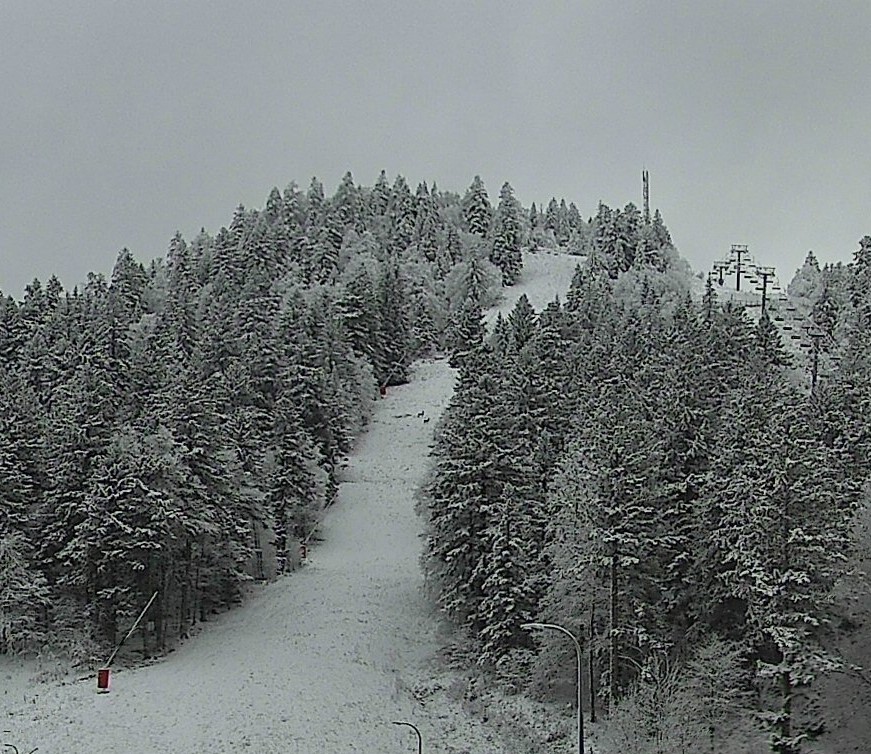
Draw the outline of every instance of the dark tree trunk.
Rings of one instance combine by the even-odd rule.
[[[790,672],[786,671],[780,674],[779,682],[782,702],[780,719],[778,724],[779,742],[775,745],[774,750],[777,754],[796,754],[796,749],[789,743],[792,733],[791,729],[792,715],[792,686]]]
[[[610,611],[609,660],[609,704],[612,709],[618,698],[619,684],[619,662],[618,658],[619,644],[617,632],[619,615],[618,614],[618,552],[616,542],[612,547],[610,570],[610,592],[609,597]]]
[[[589,683],[590,705],[590,723],[596,723],[596,693],[597,693],[594,662],[595,630],[595,602],[591,602],[590,614],[589,653]]]

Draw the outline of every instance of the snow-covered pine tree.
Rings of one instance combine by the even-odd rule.
[[[760,359],[764,362],[773,366],[785,367],[791,365],[793,360],[784,347],[779,331],[771,321],[766,311],[761,316],[755,328],[755,343]]]
[[[711,528],[711,540],[718,549],[723,565],[719,576],[730,594],[744,605],[745,639],[758,658],[758,675],[761,680],[770,679],[778,700],[770,715],[772,750],[780,754],[795,754],[807,735],[794,714],[799,692],[821,674],[839,667],[839,660],[826,652],[821,641],[827,621],[830,589],[843,572],[850,541],[850,529],[857,500],[857,489],[841,472],[837,457],[821,440],[819,423],[812,404],[783,383],[775,372],[759,370],[755,380],[732,398],[720,440],[720,448],[704,494],[715,515]]]
[[[411,331],[409,319],[407,286],[397,261],[389,261],[383,265],[378,285],[380,312],[379,354],[374,369],[380,385],[397,385],[407,381],[411,355]]]
[[[33,516],[41,490],[33,476],[38,452],[38,426],[27,426],[24,422],[25,417],[17,414],[14,403],[17,395],[6,392],[16,384],[7,373],[3,382],[2,413],[0,417],[0,465],[0,655],[12,652],[23,652],[37,650],[45,640],[46,625],[45,616],[49,600],[49,593],[46,581],[38,566],[34,544],[37,532],[33,522]]]
[[[820,282],[821,272],[818,262],[813,251],[809,251],[801,268],[797,270],[787,287],[787,292],[793,304],[798,305],[803,312],[811,306]]]
[[[475,623],[480,626],[481,652],[478,663],[499,662],[509,649],[527,645],[530,635],[519,627],[533,617],[537,600],[530,571],[536,556],[528,535],[529,523],[526,519],[529,503],[509,482],[502,486],[501,499],[493,503],[489,511],[489,521],[483,536],[489,550],[478,562],[471,578],[481,584],[482,595],[475,614]]]
[[[599,593],[599,589],[607,589],[608,640],[609,698],[616,701],[628,676],[622,655],[630,653],[642,658],[656,637],[648,633],[653,614],[650,590],[655,586],[648,568],[667,534],[658,530],[656,518],[660,495],[657,474],[661,448],[643,399],[616,373],[602,389],[597,402],[579,421],[577,439],[570,444],[553,485],[550,503],[558,509],[574,510],[576,519],[575,539],[579,570],[587,569],[595,576],[597,587],[577,608],[583,611]]]
[[[501,270],[503,287],[513,285],[519,277],[522,267],[521,240],[521,224],[522,208],[514,195],[512,187],[507,182],[502,185],[499,203],[496,210],[494,221],[494,238],[489,260]]]
[[[417,217],[417,204],[404,177],[399,174],[395,179],[387,212],[390,219],[392,229],[389,244],[390,253],[397,257],[404,254],[413,241]]]
[[[305,428],[296,406],[289,395],[282,395],[276,404],[273,420],[273,450],[267,478],[266,503],[271,513],[272,525],[276,538],[275,545],[277,554],[279,574],[285,572],[289,558],[288,548],[290,537],[306,538],[319,521],[320,513],[325,502],[318,494],[317,468],[320,458],[316,447]]]
[[[482,309],[475,298],[469,297],[456,316],[455,322],[449,335],[449,343],[450,353],[449,362],[450,366],[463,370],[470,356],[478,352],[484,344],[485,328]]]
[[[490,526],[493,507],[500,499],[500,491],[494,482],[493,467],[498,458],[498,442],[492,420],[498,409],[499,374],[480,348],[476,361],[477,370],[459,382],[439,431],[433,453],[435,463],[434,478],[428,486],[429,528],[427,543],[428,572],[437,584],[439,606],[460,625],[470,626],[476,615],[483,593],[482,585],[487,573],[478,566],[490,554],[486,532]]]
[[[480,176],[476,175],[462,200],[462,211],[467,231],[483,239],[488,237],[493,217],[493,212],[485,186]]]
[[[378,345],[377,338],[381,328],[378,293],[376,286],[377,264],[375,260],[360,254],[348,266],[343,274],[345,282],[337,302],[344,324],[344,328],[350,343],[355,353],[369,361],[374,367]]]
[[[522,294],[507,318],[514,343],[514,347],[519,353],[530,341],[537,331],[537,316],[526,294]]]

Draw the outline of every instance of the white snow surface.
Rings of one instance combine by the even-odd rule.
[[[451,396],[455,376],[444,359],[418,362],[408,385],[392,388],[377,406],[371,425],[356,445],[344,473],[337,503],[329,510],[303,569],[255,590],[243,606],[220,616],[162,661],[136,669],[113,668],[111,693],[97,694],[95,677],[36,680],[34,663],[8,659],[0,660],[0,744],[11,743],[23,754],[39,746],[39,754],[164,754],[191,754],[250,751],[269,753],[414,752],[417,745],[414,732],[391,721],[411,721],[422,729],[425,752],[503,753],[494,732],[446,694],[414,693],[434,675],[434,655],[439,647],[438,622],[425,598],[419,562],[424,524],[415,513],[413,494],[424,478],[434,425]],[[578,258],[555,254],[526,255],[523,277],[497,309],[507,313],[524,292],[538,311],[558,294],[563,300]]]

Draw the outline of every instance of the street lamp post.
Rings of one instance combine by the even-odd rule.
[[[417,735],[418,743],[418,754],[422,754],[422,737],[420,732],[418,728],[413,724],[408,722],[400,721],[393,721],[393,724],[397,725],[410,727],[414,730]]]
[[[534,629],[551,629],[556,630],[568,636],[572,639],[576,650],[577,662],[577,722],[578,754],[584,754],[585,749],[584,744],[584,732],[582,698],[582,673],[581,650],[580,642],[573,633],[564,627],[556,624],[546,623],[525,623],[520,626],[525,630]]]

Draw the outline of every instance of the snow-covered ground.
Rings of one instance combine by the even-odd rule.
[[[558,296],[563,304],[576,266],[583,262],[584,258],[565,254],[543,252],[535,254],[525,254],[523,273],[518,285],[505,289],[506,298],[488,312],[486,317],[491,323],[500,311],[505,317],[511,311],[520,295],[525,293],[533,307],[539,311]]]
[[[417,751],[414,732],[391,721],[406,720],[421,727],[426,752],[493,754],[504,752],[491,731],[450,694],[421,691],[434,671],[432,661],[439,644],[437,622],[423,595],[419,562],[423,524],[414,513],[413,493],[424,476],[435,421],[451,397],[454,375],[444,359],[418,363],[409,384],[390,389],[349,460],[336,505],[329,510],[320,532],[323,540],[310,550],[308,563],[293,575],[257,589],[243,607],[223,615],[160,663],[134,669],[114,669],[110,694],[97,694],[95,678],[35,681],[36,665],[7,659],[0,661],[0,743],[12,743],[23,753],[38,747],[40,754],[197,754],[250,751],[278,754]],[[499,309],[507,313],[522,292],[538,310],[558,294],[564,299],[577,258],[551,254],[527,255],[522,282],[509,290]]]

